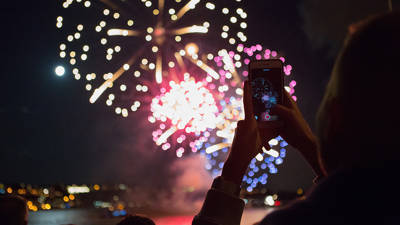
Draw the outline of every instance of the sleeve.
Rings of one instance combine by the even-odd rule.
[[[240,225],[242,215],[244,208],[244,204],[243,200],[237,197],[226,194],[220,191],[214,189],[210,189],[207,194],[201,210],[199,214],[195,216],[193,220],[192,225]]]

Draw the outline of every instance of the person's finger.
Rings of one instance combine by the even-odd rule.
[[[260,131],[275,131],[282,127],[282,121],[261,121],[256,124],[259,126],[257,126]]]
[[[250,85],[248,81],[245,81],[244,84],[244,93],[243,102],[244,106],[245,118],[246,120],[252,118],[253,116],[253,107],[251,93],[251,89]]]
[[[291,96],[290,93],[289,93],[285,90],[283,90],[283,94],[282,105],[283,105],[289,108],[293,108],[294,101]]]
[[[269,144],[268,143],[271,139],[276,137],[279,135],[281,127],[282,127],[280,122],[276,121],[269,121],[271,122],[266,122],[264,126],[260,127],[259,128],[260,138],[263,146],[268,150],[271,148]]]
[[[241,130],[246,130],[246,125],[244,120],[240,120],[237,122],[236,131],[237,133],[241,133],[243,131]]]
[[[271,110],[271,114],[276,115],[280,118],[284,119],[282,120],[284,121],[290,118],[292,115],[291,109],[287,107],[282,105],[276,104]]]

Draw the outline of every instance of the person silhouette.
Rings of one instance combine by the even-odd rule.
[[[129,215],[127,216],[116,225],[155,225],[154,221],[149,218],[145,217],[146,216],[136,215]]]
[[[267,215],[259,224],[263,225],[294,224],[399,224],[400,220],[397,210],[399,201],[397,175],[400,171],[400,151],[398,151],[398,131],[400,123],[400,107],[396,106],[399,82],[398,61],[400,57],[400,12],[391,12],[370,17],[349,27],[349,33],[337,58],[321,104],[316,117],[317,127],[315,136],[290,95],[285,93],[282,105],[276,104],[271,111],[271,115],[278,115],[284,126],[277,126],[272,122],[267,122],[261,126],[254,120],[250,86],[246,81],[244,85],[244,98],[245,120],[239,121],[229,155],[224,165],[221,176],[215,179],[199,213],[193,220],[192,225],[239,225],[244,207],[244,203],[239,197],[242,179],[251,160],[259,153],[262,146],[269,148],[268,140],[279,135],[300,152],[313,169],[317,176],[316,183],[305,199],[297,200],[286,206]]]
[[[0,224],[15,225],[27,225],[28,223],[28,212],[26,200],[23,197],[15,195],[7,195],[1,196],[0,194]]]

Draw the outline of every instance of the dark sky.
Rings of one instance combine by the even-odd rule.
[[[58,77],[54,75],[54,67],[60,63],[58,47],[60,37],[57,33],[55,25],[57,17],[60,13],[59,1],[10,1],[6,4],[2,3],[0,13],[2,25],[1,38],[2,42],[1,57],[0,126],[1,141],[0,146],[0,182],[51,183],[61,182],[69,183],[121,182],[157,184],[165,182],[169,175],[165,169],[175,158],[172,153],[158,151],[141,131],[140,115],[127,118],[116,117],[112,110],[105,108],[104,104],[89,104],[86,91],[73,80],[72,76]],[[340,43],[343,34],[329,40],[315,23],[319,25],[323,22],[314,6],[309,8],[310,1],[284,1],[253,0],[248,2],[244,8],[248,13],[248,31],[249,43],[255,44],[259,43],[282,52],[294,67],[294,79],[299,83],[295,90],[300,99],[298,103],[306,119],[314,128],[314,117],[332,66],[333,58],[329,52],[336,51],[335,44]],[[272,186],[283,188],[311,185],[312,171],[295,151],[290,149],[285,164],[279,168],[280,172],[269,181]],[[330,15],[339,17],[348,5]],[[313,43],[315,36],[324,40],[324,45]]]

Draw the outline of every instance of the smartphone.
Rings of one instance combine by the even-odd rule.
[[[281,60],[277,59],[271,59],[269,60],[261,60],[251,61],[249,64],[249,81],[252,91],[252,96],[253,108],[254,114],[256,121],[260,122],[265,121],[278,121],[279,119],[277,115],[271,115],[271,108],[276,104],[282,104],[282,99],[284,87],[283,86],[283,64]]]

